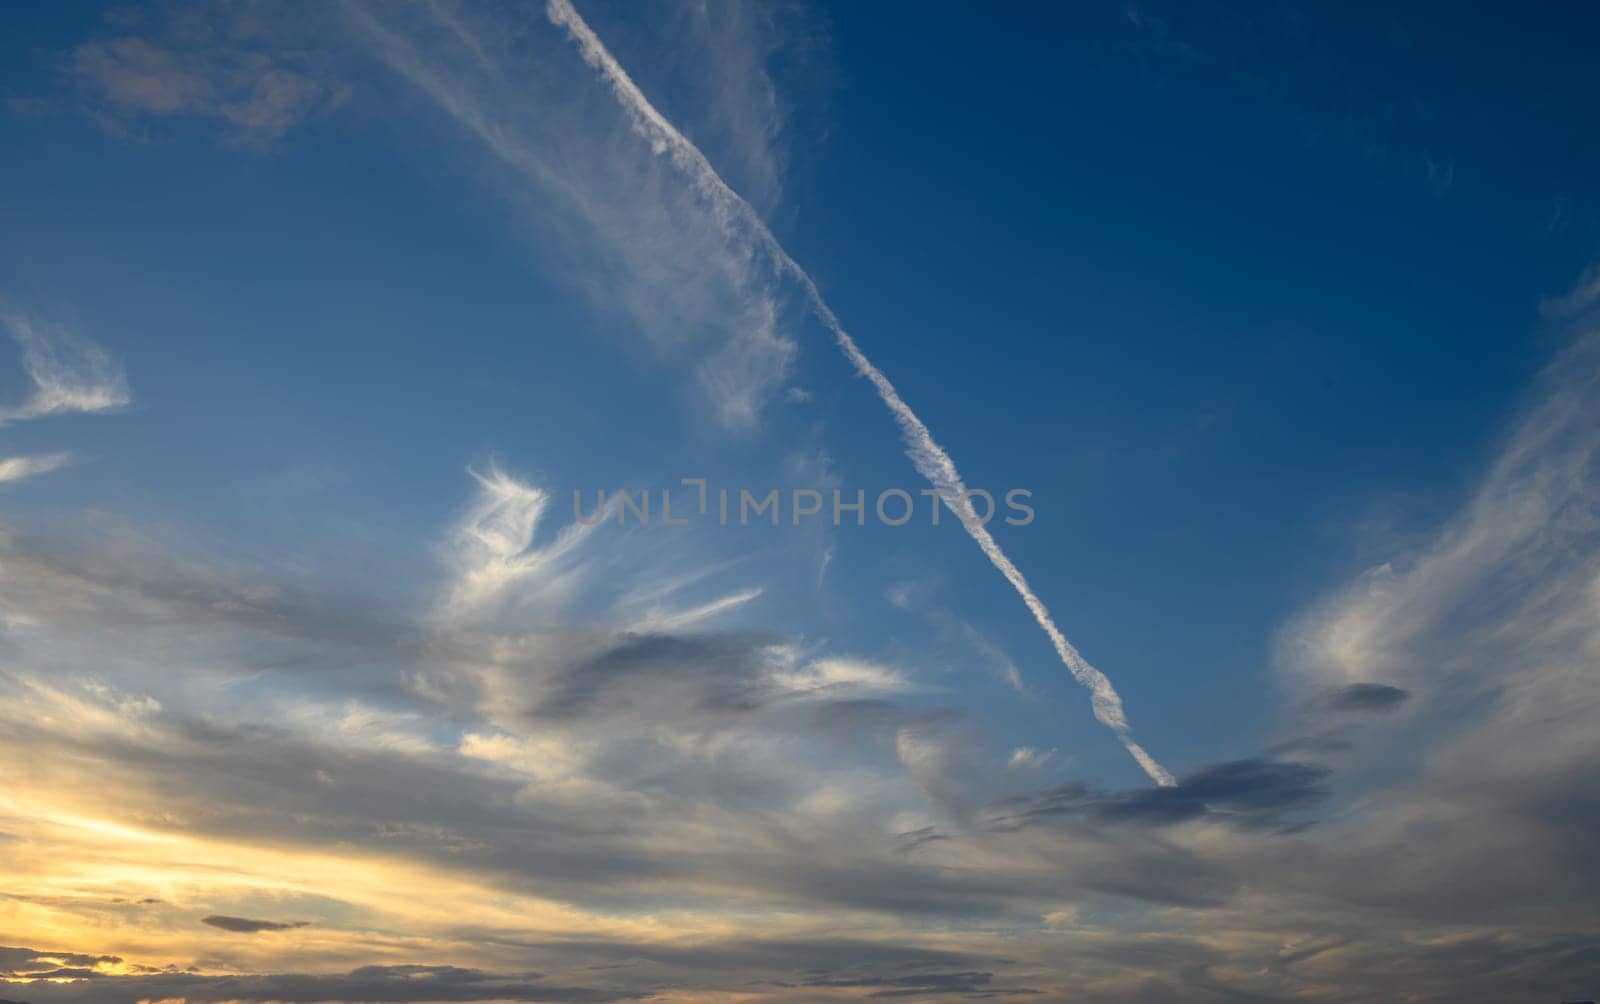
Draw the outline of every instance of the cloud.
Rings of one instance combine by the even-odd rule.
[[[257,972],[214,974],[191,971],[110,972],[74,983],[42,984],[0,982],[0,991],[27,993],[34,1004],[133,1004],[137,1001],[187,1000],[190,1004],[240,1002],[380,1001],[407,1004],[477,1001],[600,1002],[671,998],[702,984],[724,987],[727,992],[789,1000],[836,1000],[956,995],[977,997],[1037,994],[1002,971],[1011,962],[973,952],[899,945],[872,940],[836,937],[758,939],[735,937],[708,943],[629,944],[579,939],[521,946],[523,954],[558,952],[575,977],[559,978],[542,973],[440,965],[388,964],[318,974]]]
[[[654,606],[635,626],[635,630],[643,632],[667,630],[683,630],[713,619],[724,613],[737,609],[759,598],[763,591],[758,587],[752,587],[711,600],[698,606],[682,610],[668,610]]]
[[[595,653],[571,664],[559,677],[548,680],[547,694],[530,712],[544,718],[655,713],[670,708],[734,711],[755,709],[770,698],[768,666],[779,640],[768,634],[719,634],[697,635],[645,634],[620,636]]]
[[[307,922],[277,922],[222,915],[210,915],[201,919],[201,923],[224,930],[237,933],[254,933],[289,930],[310,926]]]
[[[1004,681],[1020,696],[1031,696],[1018,668],[1006,652],[962,616],[944,605],[924,601],[921,595],[928,587],[928,583],[902,582],[891,587],[886,594],[886,600],[898,609],[919,614],[946,639],[962,639],[980,657],[985,668]]]
[[[719,424],[733,430],[751,430],[787,380],[797,347],[785,330],[785,292],[733,221],[716,212],[631,130],[625,116],[597,99],[575,60],[532,26],[484,6],[432,4],[350,4],[345,9],[355,38],[409,89],[397,103],[412,108],[417,95],[471,140],[473,186],[500,193],[548,270],[586,294],[609,321],[620,317],[646,347],[648,364],[688,367],[697,400]],[[775,189],[775,162],[749,152],[760,149],[776,125],[766,83],[720,88],[705,124],[769,190]],[[766,44],[739,33],[766,20],[737,13],[681,19],[697,46],[713,33],[725,54]],[[761,69],[760,59],[743,57],[751,74]],[[651,38],[649,51],[665,51],[661,38]]]
[[[1013,829],[1061,818],[1090,817],[1103,822],[1169,826],[1203,819],[1259,829],[1280,825],[1286,814],[1315,807],[1330,796],[1325,785],[1331,770],[1315,765],[1253,758],[1208,766],[1184,775],[1171,787],[1107,793],[1082,784],[1068,784],[1041,793],[1007,797],[988,806],[988,825],[1003,829]]]
[[[1013,750],[1007,761],[1008,766],[1014,769],[1029,769],[1042,767],[1052,761],[1056,757],[1057,750],[1041,751],[1033,747],[1023,746]]]
[[[451,965],[369,965],[343,973],[315,974],[284,973],[208,975],[190,972],[105,975],[56,983],[0,980],[0,989],[26,995],[33,1004],[130,1004],[147,1001],[185,1001],[189,1004],[221,1004],[228,1001],[294,1004],[340,1001],[381,1001],[399,1004],[488,1001],[546,1002],[589,1004],[640,999],[648,994],[545,983],[538,973],[502,974]]]
[[[866,658],[811,648],[770,632],[636,632],[592,609],[589,623],[566,623],[534,578],[512,578],[500,597],[523,613],[504,619],[406,623],[365,600],[299,594],[204,556],[153,553],[117,538],[78,537],[66,554],[59,540],[14,533],[4,539],[0,621],[12,656],[0,678],[0,715],[9,743],[26,745],[42,767],[29,785],[36,812],[107,813],[129,825],[174,829],[196,839],[396,852],[445,870],[490,876],[503,891],[558,891],[583,904],[641,904],[669,895],[696,901],[732,890],[806,904],[837,899],[855,909],[996,910],[1004,887],[938,880],[921,869],[876,864],[893,855],[893,832],[874,818],[879,809],[920,801],[887,750],[876,767],[836,752],[832,738],[843,727],[870,747],[916,716],[883,698],[912,690],[910,675]],[[533,529],[522,512],[500,512],[491,491],[468,536],[495,556],[520,554]],[[833,715],[826,730],[817,723],[827,708],[876,700],[881,717]],[[196,888],[181,896],[163,882],[162,899],[218,900]],[[323,913],[296,909],[325,931]],[[246,910],[219,910],[216,915],[250,918]]]
[[[1186,772],[1171,789],[1106,790],[1061,777],[1052,763],[1018,772],[972,717],[907,697],[917,672],[765,631],[627,631],[660,589],[621,588],[621,607],[588,606],[575,622],[535,575],[512,576],[493,597],[516,615],[440,621],[432,609],[386,610],[379,596],[312,597],[206,554],[150,554],[122,542],[7,534],[0,593],[0,736],[30,767],[8,778],[7,902],[24,930],[101,930],[121,963],[76,958],[44,963],[75,983],[0,985],[0,995],[47,1002],[140,1000],[553,1000],[738,993],[774,999],[1008,994],[1134,1002],[1158,995],[1325,1000],[1393,999],[1397,988],[1525,984],[1560,995],[1578,989],[1595,964],[1577,936],[1596,891],[1584,881],[1594,747],[1585,704],[1504,706],[1488,720],[1483,747],[1451,748],[1421,775],[1360,792],[1360,814],[1332,800],[1357,770],[1260,756]],[[191,902],[237,920],[288,915],[314,925],[317,973],[296,975],[306,939],[199,926]],[[474,546],[512,559],[543,539],[518,506],[483,512]],[[294,647],[287,674],[239,675],[269,645]],[[696,566],[639,570],[644,583],[696,583],[718,596]],[[350,968],[349,960],[451,960],[458,968]],[[454,587],[461,536],[448,532],[437,595]],[[106,906],[104,874],[124,899],[162,898],[155,907]],[[604,533],[567,556],[576,563],[606,559]],[[468,513],[499,497],[474,479]],[[186,966],[209,959],[194,972],[134,972],[132,966]],[[1397,716],[1340,714],[1380,728]],[[1432,700],[1405,705],[1407,716],[1437,713]]]
[[[966,996],[981,996],[989,994],[993,973],[978,971],[959,971],[955,972],[884,976],[819,976],[803,981],[802,986],[817,987],[863,989],[871,991],[865,995],[870,998],[921,997],[952,994]],[[998,992],[1008,995],[1025,995],[1039,993],[1027,987]]]
[[[1545,298],[1541,303],[1541,311],[1546,317],[1558,320],[1570,320],[1579,318],[1600,300],[1600,263],[1593,263],[1585,268],[1572,289],[1563,294]]]
[[[89,413],[110,411],[127,405],[131,399],[121,366],[104,350],[58,325],[46,324],[13,311],[0,312],[0,320],[23,351],[23,366],[34,386],[32,396],[20,404],[0,408],[0,423],[74,412]]]
[[[1400,688],[1374,683],[1353,683],[1330,692],[1325,700],[1328,707],[1337,711],[1383,711],[1397,707],[1409,697],[1408,693]]]
[[[304,7],[299,18],[262,17],[265,9],[242,4],[223,4],[201,9],[171,9],[147,23],[134,22],[140,32],[85,41],[71,52],[66,63],[90,115],[113,132],[125,133],[157,118],[188,117],[209,120],[221,127],[220,139],[231,146],[260,146],[278,141],[299,125],[341,104],[348,90],[332,73],[326,60],[313,49],[298,45],[285,28],[299,21],[304,31]]]
[[[1286,679],[1327,711],[1401,707],[1405,695],[1404,714],[1366,717],[1359,740],[1327,753],[1347,774],[1381,770],[1391,782],[1365,794],[1358,820],[1331,827],[1324,842],[1306,844],[1293,865],[1259,857],[1256,863],[1330,900],[1437,922],[1567,927],[1600,891],[1583,861],[1600,803],[1592,765],[1600,755],[1600,713],[1589,674],[1600,646],[1600,628],[1594,616],[1600,563],[1600,335],[1591,314],[1567,314],[1569,346],[1548,366],[1457,513],[1421,546],[1375,567],[1289,625],[1279,656]]]
[[[1600,336],[1585,330],[1542,375],[1536,397],[1521,416],[1463,510],[1426,548],[1368,569],[1359,582],[1308,613],[1284,634],[1280,660],[1302,686],[1345,688],[1380,679],[1393,688],[1432,695],[1446,689],[1463,696],[1530,679],[1563,648],[1587,645],[1592,565],[1587,561],[1596,551],[1597,444],[1600,431]]]
[[[486,474],[469,471],[479,489],[478,498],[456,528],[454,539],[455,580],[445,606],[452,615],[469,614],[493,603],[513,587],[537,576],[540,592],[555,593],[568,581],[561,572],[570,569],[574,552],[604,519],[572,523],[560,531],[546,547],[534,547],[534,538],[551,502],[550,494],[491,467]]]
[[[498,595],[522,616],[427,625],[438,633],[424,646],[383,631],[393,616],[360,599],[331,604],[191,559],[142,565],[124,547],[63,558],[49,539],[14,534],[7,543],[5,610],[32,618],[28,631],[4,636],[13,648],[0,694],[4,734],[39,766],[12,789],[30,845],[54,849],[39,862],[7,849],[15,896],[84,878],[61,873],[62,859],[93,869],[135,854],[143,877],[169,901],[237,905],[213,915],[249,919],[251,898],[224,900],[203,876],[227,874],[229,897],[260,887],[347,956],[391,951],[366,931],[396,930],[484,973],[521,972],[497,947],[506,943],[560,975],[519,986],[509,979],[466,982],[423,1000],[511,999],[606,978],[605,995],[745,989],[759,995],[935,994],[943,984],[986,996],[1026,992],[1137,1001],[1136,978],[1174,990],[1251,986],[1231,968],[1268,970],[1279,952],[1245,916],[1266,901],[1278,918],[1326,912],[1307,929],[1327,937],[1368,920],[1364,910],[1412,911],[1428,883],[1403,896],[1373,888],[1388,842],[1294,825],[1327,803],[1328,769],[1257,758],[1186,773],[1175,788],[1114,791],[1060,784],[997,804],[995,793],[1039,783],[1036,773],[1009,771],[972,722],[951,711],[898,705],[908,673],[761,632],[629,633],[618,623],[559,624],[560,605],[516,607],[521,595],[544,596],[536,577],[513,578]],[[190,974],[90,978],[49,991],[60,1001],[105,1000],[108,985],[154,998],[299,1000],[292,994],[347,992],[388,1000],[390,972],[371,985],[347,982],[354,972],[303,978]],[[963,959],[849,962],[862,948],[816,946],[801,957],[749,946],[718,917],[746,907],[776,912],[800,925],[860,926],[885,954],[952,940],[970,943]],[[296,688],[295,702],[329,706],[315,715],[289,712],[270,686],[249,690],[240,704],[189,706],[217,668],[259,648],[263,629],[294,640],[321,696]],[[121,632],[92,665],[126,683],[183,680],[154,707],[125,685],[74,687],[71,672],[19,680],[88,622]],[[982,933],[998,922],[1017,932],[1072,903],[1087,917],[1103,902],[1160,905],[1139,923],[1171,927],[1124,940],[1068,927],[1050,945]],[[394,677],[444,672],[444,662],[476,685],[405,693]],[[1375,972],[1396,963],[1377,935],[1349,944]],[[1300,987],[1327,953],[1289,963],[1274,992]],[[484,531],[494,554],[518,554],[539,535]],[[175,910],[175,958],[190,959],[194,914]],[[674,933],[618,925],[616,918],[666,910]],[[72,829],[73,852],[44,821],[66,815],[107,829]],[[200,634],[234,642],[191,654],[163,639]],[[267,952],[276,938],[224,936],[224,951]],[[379,694],[427,714],[356,712]],[[140,917],[141,945],[161,944],[159,917]],[[415,742],[391,743],[371,730],[414,729]],[[418,886],[450,891],[425,904],[405,892]],[[1066,942],[1077,961],[1070,973],[1052,961]],[[1530,944],[1527,957],[1581,965]],[[248,958],[230,962],[233,972],[267,972]],[[1473,903],[1458,893],[1438,913]],[[373,664],[368,677],[342,667]]]
[[[55,470],[65,465],[71,459],[67,452],[41,455],[12,457],[0,459],[0,483],[18,481]]]
[[[92,970],[102,966],[119,964],[123,961],[120,957],[111,955],[97,955],[74,952],[45,952],[28,948],[0,946],[0,977],[26,979],[45,978],[63,969]]]

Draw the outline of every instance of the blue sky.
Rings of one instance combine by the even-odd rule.
[[[0,320],[0,539],[0,708],[10,724],[0,854],[24,882],[0,913],[7,995],[31,1000],[244,999],[836,999],[896,988],[916,997],[1035,991],[1054,999],[1431,999],[1469,985],[1558,995],[1593,993],[1591,871],[1594,741],[1594,247],[1600,224],[1600,152],[1586,123],[1592,17],[1423,6],[1392,14],[1334,8],[1091,4],[1052,6],[542,5],[53,5],[11,10],[0,44]],[[571,492],[685,490],[682,477],[753,491],[927,489],[917,433],[838,345],[823,302],[974,489],[1032,491],[1030,525],[993,524],[994,561],[957,517],[884,525],[572,527]],[[1048,616],[1107,679],[1099,711],[1040,629]],[[1033,614],[997,565],[1010,561],[1048,612]],[[399,882],[455,905],[426,909],[385,892]],[[92,975],[41,984],[42,958]],[[436,997],[398,996],[413,964]],[[1106,685],[1121,695],[1131,732],[1105,710]],[[1510,854],[1526,862],[1512,879],[1485,874]]]

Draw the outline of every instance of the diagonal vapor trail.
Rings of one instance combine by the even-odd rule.
[[[1091,691],[1094,716],[1114,733],[1143,770],[1160,786],[1174,786],[1175,778],[1132,737],[1120,696],[1106,675],[1086,660],[1065,636],[1022,573],[997,544],[973,506],[956,465],[880,369],[871,362],[842,325],[809,274],[783,248],[754,208],[724,181],[701,151],[655,108],[568,0],[547,0],[547,18],[567,31],[587,63],[599,72],[643,138],[685,172],[724,220],[743,224],[754,235],[757,245],[800,285],[809,304],[857,372],[871,382],[897,422],[914,466],[929,482],[983,552],[1019,594],[1076,681]]]

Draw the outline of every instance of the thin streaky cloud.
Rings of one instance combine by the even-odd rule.
[[[566,29],[588,64],[600,73],[632,121],[637,133],[688,175],[716,212],[748,229],[758,247],[799,284],[812,311],[833,335],[841,351],[860,374],[871,382],[897,422],[915,468],[928,480],[985,555],[1016,590],[1075,679],[1090,691],[1095,718],[1112,730],[1143,770],[1161,786],[1173,786],[1176,779],[1133,738],[1120,696],[1104,673],[1088,662],[1068,640],[1018,568],[995,541],[966,494],[967,489],[954,462],[884,374],[865,355],[826,302],[812,277],[787,253],[752,206],[728,186],[700,150],[680,133],[651,103],[568,0],[549,0],[545,11],[552,22]]]
[[[760,587],[752,587],[688,609],[680,610],[652,609],[634,629],[641,631],[684,630],[744,605],[760,597],[763,591]]]

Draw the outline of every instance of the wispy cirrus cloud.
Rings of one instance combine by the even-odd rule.
[[[31,393],[19,402],[0,406],[0,425],[72,413],[97,413],[117,410],[131,401],[125,373],[109,353],[61,325],[49,324],[5,306],[0,309],[0,326],[4,327],[21,349],[23,367],[32,385]],[[72,462],[72,454],[66,450],[49,453],[0,457],[0,485],[23,481],[61,468]]]
[[[1462,512],[1424,550],[1369,568],[1360,582],[1323,604],[1284,635],[1283,658],[1307,687],[1338,686],[1345,693],[1379,694],[1375,687],[1397,687],[1424,695],[1452,686],[1469,693],[1514,681],[1516,662],[1496,655],[1535,646],[1579,645],[1587,635],[1587,596],[1600,521],[1594,519],[1600,451],[1600,339],[1590,322],[1581,326],[1573,344],[1542,375],[1536,397],[1513,428]],[[1474,648],[1459,644],[1470,637],[1479,640]]]
[[[492,465],[486,473],[469,472],[478,486],[478,496],[454,532],[452,560],[456,567],[456,577],[445,603],[447,611],[460,615],[488,606],[518,584],[537,577],[539,590],[554,591],[564,582],[563,571],[572,571],[572,554],[604,520],[575,521],[556,533],[549,543],[537,547],[534,540],[553,502],[550,492],[515,479]]]
[[[477,143],[473,167],[513,209],[546,266],[585,293],[607,316],[623,318],[653,357],[690,370],[697,398],[717,421],[729,429],[750,429],[784,386],[797,349],[784,324],[787,296],[765,261],[738,234],[738,223],[708,205],[674,170],[642,145],[618,109],[599,103],[571,55],[525,31],[517,12],[445,3],[350,5],[345,8],[356,36],[384,66]],[[721,87],[711,122],[769,189],[776,185],[777,166],[759,154],[776,125],[766,83]],[[691,29],[716,29],[726,46],[756,44],[730,37],[738,18],[689,18]],[[747,72],[765,80],[758,60],[748,60]],[[741,96],[761,107],[743,116],[732,109],[748,107]]]
[[[111,411],[128,405],[131,399],[124,370],[109,353],[61,325],[44,322],[12,310],[0,314],[0,320],[21,349],[23,366],[33,385],[32,395],[20,403],[0,407],[0,424],[66,413],[91,413]]]

